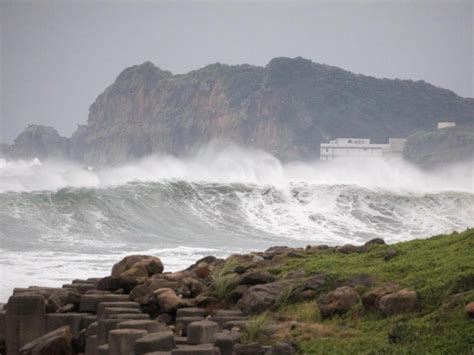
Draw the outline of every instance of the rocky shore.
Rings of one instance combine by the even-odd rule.
[[[114,265],[109,276],[76,280],[59,288],[33,286],[23,289],[17,288],[0,312],[0,354],[25,355],[84,354],[88,355],[117,354],[195,354],[210,355],[322,353],[374,352],[397,353],[404,350],[422,349],[422,353],[435,349],[444,353],[461,353],[472,346],[474,330],[474,228],[465,232],[388,245],[381,239],[374,239],[361,246],[347,245],[336,247],[321,245],[302,248],[273,247],[265,251],[241,255],[235,254],[225,259],[208,256],[179,272],[164,272],[164,265],[158,257],[142,255],[127,256]]]

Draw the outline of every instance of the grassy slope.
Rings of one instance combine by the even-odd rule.
[[[364,274],[375,275],[378,285],[387,282],[395,282],[403,286],[417,291],[420,299],[419,312],[389,317],[372,312],[366,313],[360,304],[346,315],[322,322],[320,321],[315,302],[283,305],[272,317],[284,316],[303,322],[303,326],[283,333],[280,337],[296,339],[305,353],[356,353],[379,354],[383,353],[452,354],[471,354],[474,348],[474,321],[468,319],[464,312],[464,306],[469,301],[474,301],[474,228],[462,233],[436,236],[425,240],[417,240],[391,245],[374,245],[367,253],[345,255],[332,251],[319,252],[300,259],[291,259],[281,267],[272,271],[278,274],[302,268],[309,274],[326,273],[333,280]],[[399,255],[388,261],[384,261],[383,257],[388,249],[395,249]]]

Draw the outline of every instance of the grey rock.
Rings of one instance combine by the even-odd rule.
[[[318,305],[321,316],[324,319],[328,318],[336,314],[340,315],[346,313],[360,298],[359,294],[354,289],[350,287],[345,286],[336,289],[321,297],[318,301]]]
[[[294,286],[294,282],[287,280],[283,280],[266,284],[253,286],[246,291],[238,303],[239,308],[246,314],[257,313],[261,313],[271,308],[282,293]]]
[[[248,271],[241,276],[240,284],[247,285],[253,285],[269,283],[275,281],[275,277],[271,274],[269,272],[263,271]]]
[[[384,240],[381,238],[376,238],[372,239],[368,241],[364,244],[365,246],[374,245],[382,245],[386,244]]]
[[[387,261],[391,260],[392,259],[397,256],[397,251],[394,249],[389,249],[384,256],[384,260]]]

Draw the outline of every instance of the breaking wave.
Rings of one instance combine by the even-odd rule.
[[[266,152],[246,150],[233,146],[222,149],[211,145],[197,152],[195,156],[183,159],[166,156],[153,156],[132,164],[94,171],[68,162],[0,161],[0,224],[2,287],[0,298],[5,299],[13,286],[64,283],[75,277],[102,275],[123,255],[131,253],[147,253],[160,256],[169,270],[187,266],[201,256],[211,254],[222,256],[235,252],[262,249],[275,245],[288,245],[361,243],[376,236],[392,242],[427,236],[474,226],[474,200],[472,166],[459,166],[429,174],[400,161],[342,161],[284,164]]]

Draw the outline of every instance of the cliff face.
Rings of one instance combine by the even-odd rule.
[[[120,163],[156,152],[183,154],[214,138],[227,139],[239,144],[263,149],[283,159],[318,159],[319,145],[325,137],[367,137],[377,142],[384,142],[390,137],[405,137],[419,130],[431,130],[437,121],[454,121],[460,124],[474,124],[474,100],[462,98],[449,91],[421,82],[381,79],[353,74],[335,67],[317,64],[305,59],[275,58],[265,68],[247,65],[231,66],[216,64],[182,75],[173,75],[156,67],[149,62],[125,69],[111,86],[99,95],[91,107],[88,122],[74,133],[70,141],[70,154],[73,159],[96,165]]]
[[[451,128],[446,128],[431,132],[421,133],[417,133],[408,137],[404,150],[403,155],[405,159],[425,168],[432,168],[444,165],[462,162],[474,162],[474,127],[453,127]]]
[[[13,145],[9,147],[4,147],[4,151],[10,158],[23,158],[30,159],[35,158],[44,159],[48,158],[65,159],[69,159],[69,139],[61,136],[58,134],[57,130],[52,127],[37,125],[30,125],[17,137]]]

